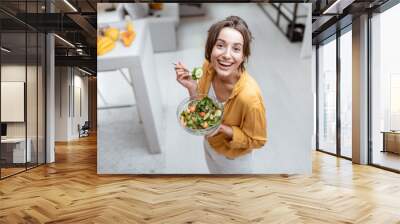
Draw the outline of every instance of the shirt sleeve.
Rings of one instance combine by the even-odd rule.
[[[266,120],[265,109],[261,104],[257,106],[253,106],[245,115],[245,119],[242,128],[236,126],[232,126],[233,131],[233,135],[232,140],[228,142],[230,148],[240,150],[249,151],[253,149],[260,148],[265,144],[267,140]]]
[[[208,69],[209,63],[206,59],[202,67],[203,73],[202,77],[198,80],[197,87],[197,91],[196,91],[198,95],[205,94],[206,94],[206,89],[205,91],[206,85],[206,81],[207,83],[206,77],[208,74]]]

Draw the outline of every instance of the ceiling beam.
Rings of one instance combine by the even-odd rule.
[[[87,67],[92,70],[95,71],[97,71],[97,59],[96,57],[86,56],[55,56],[55,65],[58,66],[72,66]]]
[[[87,20],[86,18],[79,14],[68,14],[67,16],[79,26],[81,27],[84,32],[88,35],[88,39],[87,37],[86,40],[91,46],[95,46],[97,32],[96,28],[91,25]]]
[[[345,9],[355,1],[353,0],[337,0],[331,3],[323,12],[323,14],[342,14],[344,10]]]

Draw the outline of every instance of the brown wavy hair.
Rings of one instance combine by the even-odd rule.
[[[244,63],[245,61],[246,63],[251,52],[250,49],[250,45],[253,38],[252,34],[244,20],[237,16],[229,16],[229,17],[212,25],[208,31],[208,35],[206,44],[205,49],[205,58],[210,62],[212,50],[222,29],[226,27],[232,28],[236,30],[242,34],[243,38],[243,52],[244,60],[240,66],[240,68],[243,72],[245,70]]]

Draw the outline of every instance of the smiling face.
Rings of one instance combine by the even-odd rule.
[[[210,61],[212,66],[215,70],[218,75],[223,77],[227,77],[233,74],[237,74],[240,66],[244,60],[243,48],[244,42],[242,34],[238,31],[234,29],[229,27],[224,27],[220,32],[211,53]]]

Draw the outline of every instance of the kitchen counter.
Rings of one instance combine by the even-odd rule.
[[[136,104],[139,115],[143,123],[146,140],[149,152],[153,154],[162,152],[161,140],[163,135],[162,130],[163,118],[164,116],[159,85],[155,73],[153,49],[149,29],[148,21],[145,19],[133,20],[134,31],[136,32],[136,36],[131,46],[126,47],[118,40],[114,49],[104,55],[97,57],[97,68],[98,72],[128,68],[129,74],[133,84],[134,95],[136,99]],[[125,28],[126,21],[109,24],[110,26],[120,28]],[[120,136],[106,136],[100,142],[114,141]],[[99,117],[99,122],[100,130],[102,127],[102,119]],[[104,146],[98,143],[100,149]],[[124,139],[118,139],[118,141],[124,141]],[[103,25],[98,25],[99,29]]]

